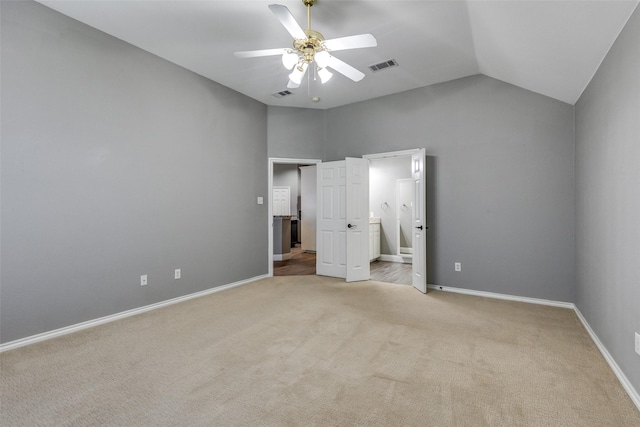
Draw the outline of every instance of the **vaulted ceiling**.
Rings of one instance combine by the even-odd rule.
[[[278,98],[271,95],[286,89],[289,71],[284,68],[279,56],[245,59],[234,58],[235,51],[291,47],[292,38],[269,9],[268,4],[275,3],[286,5],[300,26],[306,29],[307,11],[301,0],[259,0],[239,1],[199,0],[82,0],[72,1],[38,0],[42,4],[262,102],[269,105],[326,109],[480,73],[571,104],[576,102],[637,5],[638,0],[502,1],[371,1],[319,0],[311,9],[311,28],[320,32],[328,39],[364,33],[372,33],[378,41],[378,47],[335,52],[334,56],[364,72],[366,77],[357,83],[337,74],[323,86],[319,81],[307,80],[289,96]],[[394,58],[400,66],[373,73],[367,66]],[[320,102],[313,102],[312,97],[320,97]]]

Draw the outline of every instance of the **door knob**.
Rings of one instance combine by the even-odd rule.
[[[347,227],[351,229],[352,228],[357,228],[357,225],[348,224]]]
[[[423,230],[423,226],[421,225],[414,228],[418,229]]]

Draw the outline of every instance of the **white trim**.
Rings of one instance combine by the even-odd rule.
[[[306,159],[280,158],[270,157],[268,160],[268,194],[271,195],[267,198],[268,210],[267,220],[268,224],[268,272],[267,277],[273,277],[273,229],[272,199],[273,185],[273,169],[274,164],[291,164],[314,165],[321,163],[322,161],[318,159]]]
[[[405,150],[390,152],[371,154],[363,155],[362,158],[367,159],[378,159],[392,157],[406,156],[410,156],[414,154],[419,154],[421,149],[409,149]]]
[[[549,300],[534,298],[516,296],[512,295],[489,292],[472,290],[467,289],[435,285],[428,285],[428,289],[438,290],[469,295],[505,300],[523,302],[527,303],[551,306],[564,308],[575,309],[575,305],[573,303]]]
[[[5,343],[0,345],[0,353],[72,333],[111,322],[140,314],[179,303],[189,300],[250,283],[269,277],[268,275],[262,275],[221,286],[156,303],[99,318],[31,336]]]
[[[451,287],[432,285],[428,285],[429,290],[430,289],[476,296],[513,301],[573,309],[576,314],[593,341],[612,370],[636,407],[640,410],[640,394],[635,389],[604,345],[599,339],[575,304],[566,302],[548,300],[524,297],[480,291]]]
[[[289,252],[290,253],[278,254],[274,254],[273,257],[273,261],[283,261],[288,260],[292,258],[292,254]]]
[[[604,345],[599,339],[586,320],[578,308],[574,307],[575,312],[592,339],[608,364],[637,408],[640,410],[640,394],[635,389],[613,358]]]
[[[147,312],[218,292],[247,284],[270,277],[269,275],[262,275],[183,296],[103,317],[16,340],[0,345],[0,353],[58,337]],[[514,301],[573,309],[590,336],[608,364],[635,405],[640,411],[640,396],[591,327],[575,304],[571,303],[524,297],[458,288],[432,285],[427,285],[428,289],[498,299]]]
[[[403,263],[404,261],[402,257],[397,255],[395,255],[381,254],[379,258],[378,258],[380,261],[393,262]]]

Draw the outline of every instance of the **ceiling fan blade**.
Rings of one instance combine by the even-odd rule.
[[[328,61],[327,66],[344,75],[354,81],[357,82],[361,80],[365,77],[365,74],[335,57],[331,56]]]
[[[363,34],[338,38],[330,39],[324,41],[324,46],[330,51],[373,47],[377,46],[377,41],[372,34],[366,33],[368,34]]]
[[[234,53],[235,57],[240,58],[245,58],[262,57],[267,56],[282,55],[287,52],[287,48],[280,48],[276,49],[270,49],[260,50],[246,51],[236,52]]]
[[[282,5],[276,4],[272,4],[268,6],[274,14],[291,35],[295,39],[306,39],[307,37],[304,31],[295,20],[287,7]]]

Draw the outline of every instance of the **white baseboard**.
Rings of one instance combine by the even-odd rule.
[[[262,275],[229,284],[175,298],[122,312],[65,327],[31,336],[23,338],[6,343],[0,345],[0,353],[39,342],[65,335],[82,330],[136,315],[182,302],[239,286],[247,284],[269,277],[268,275]]]
[[[575,311],[578,317],[608,364],[637,408],[640,410],[640,394],[635,389],[613,358],[604,345],[592,329],[578,308],[574,307]]]
[[[432,285],[428,285],[428,289],[465,294],[469,295],[506,300],[551,306],[573,309],[606,361],[635,405],[640,411],[640,395],[630,382],[606,348],[599,339],[586,320],[578,308],[572,303],[532,298],[480,291],[471,290],[460,288]]]
[[[262,275],[172,299],[126,311],[84,322],[16,340],[0,345],[0,353],[50,339],[143,313],[232,288],[248,284],[269,277],[269,275]],[[506,300],[573,309],[594,342],[636,407],[640,410],[640,396],[613,358],[604,345],[599,339],[577,307],[572,303],[502,294],[451,287],[432,285],[427,285],[428,289]],[[391,257],[390,255],[382,255]]]
[[[529,303],[543,305],[574,309],[575,309],[575,305],[573,303],[549,300],[534,298],[516,296],[512,295],[480,291],[452,287],[433,285],[428,285],[428,289],[439,290],[443,291],[491,298]]]
[[[403,263],[403,258],[400,256],[395,255],[381,254],[379,258],[377,258],[381,261],[394,262]]]
[[[292,258],[292,254],[290,253],[286,253],[284,254],[274,254],[273,257],[273,261],[281,261],[288,260]]]

